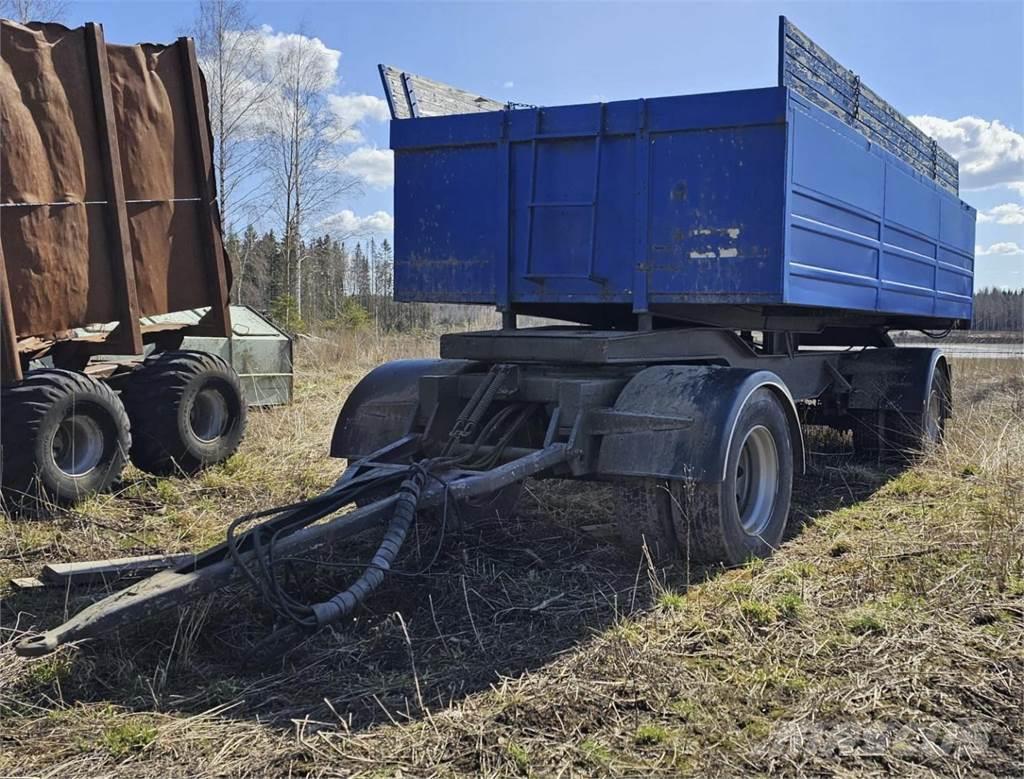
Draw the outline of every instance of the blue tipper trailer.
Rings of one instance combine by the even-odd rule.
[[[970,321],[975,211],[958,199],[956,163],[892,108],[866,98],[864,87],[784,20],[778,87],[618,102],[427,117],[392,122],[390,143],[395,153],[395,295],[401,300],[492,304],[504,311],[554,316],[601,326],[622,325],[643,313],[676,321],[737,325],[732,306],[800,317],[848,328],[869,326],[944,327]]]
[[[911,328],[931,333],[969,325],[971,314],[975,210],[958,199],[957,163],[896,110],[785,19],[779,25],[779,85],[773,88],[548,108],[508,105],[383,65],[395,158],[395,293],[398,300],[487,304],[502,311],[502,329],[442,336],[441,359],[388,362],[364,377],[347,399],[335,427],[330,454],[348,459],[349,466],[335,487],[305,504],[262,513],[270,518],[241,532],[253,516],[233,522],[227,543],[90,608],[59,628],[24,640],[18,651],[35,655],[222,586],[244,572],[280,617],[305,628],[315,628],[350,614],[391,570],[412,521],[471,522],[482,514],[510,512],[523,480],[531,476],[613,481],[624,499],[616,520],[624,543],[666,558],[677,554],[734,564],[771,553],[784,537],[794,476],[804,467],[803,427],[821,424],[852,433],[852,445],[861,455],[906,457],[939,443],[952,408],[950,367],[938,349],[894,347],[888,330]],[[305,605],[280,582],[274,560],[378,526],[383,529],[382,545],[362,575],[331,599]],[[517,327],[524,313],[576,323],[538,328]],[[328,522],[315,522],[354,502],[358,508]]]

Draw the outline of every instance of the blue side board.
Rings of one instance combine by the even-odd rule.
[[[392,121],[391,145],[395,152],[395,287],[398,300],[482,303],[507,308],[519,305],[616,304],[668,313],[680,305],[716,303],[827,308],[932,318],[968,319],[971,312],[975,210],[832,116],[785,87],[734,92]]]
[[[788,235],[786,258],[788,286],[785,297],[787,303],[957,319],[971,318],[976,211],[881,148],[871,145],[863,136],[797,95],[791,95],[789,108]]]

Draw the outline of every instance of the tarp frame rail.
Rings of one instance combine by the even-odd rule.
[[[795,26],[785,16],[780,16],[779,33],[778,82],[837,117],[948,191],[959,195],[959,178],[957,161],[911,121],[862,82],[859,76],[842,65]]]

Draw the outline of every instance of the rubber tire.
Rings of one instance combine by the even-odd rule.
[[[85,374],[61,369],[30,370],[19,383],[2,387],[0,445],[3,451],[2,484],[5,494],[19,505],[50,502],[60,505],[71,505],[91,494],[105,490],[120,477],[127,462],[131,441],[129,418],[119,397],[107,384]],[[94,468],[79,476],[73,476],[60,469],[53,457],[53,440],[60,424],[72,411],[93,417],[103,438],[100,458]]]
[[[175,351],[154,354],[128,377],[122,395],[134,432],[131,460],[140,469],[155,475],[193,474],[204,468],[226,460],[237,450],[244,436],[247,419],[247,409],[237,374],[221,357],[200,351]],[[200,391],[209,388],[218,390],[226,402],[228,416],[222,434],[208,441],[201,440],[192,429],[190,415],[194,400]]]
[[[640,479],[620,490],[620,509],[617,520],[620,537],[626,546],[636,551],[644,542],[655,563],[682,558],[704,563],[742,564],[750,559],[766,557],[772,554],[782,541],[788,520],[794,474],[793,444],[786,412],[777,396],[770,389],[761,388],[751,396],[741,411],[733,431],[724,481],[716,483]],[[758,536],[748,535],[742,528],[735,497],[736,470],[741,451],[741,443],[749,430],[760,425],[770,430],[775,443],[778,461],[778,484],[773,508],[766,527]]]
[[[940,445],[944,437],[946,421],[950,415],[951,403],[951,391],[946,373],[936,369],[929,390],[929,406],[925,413],[902,413],[894,410],[885,412],[880,424],[876,412],[861,412],[854,416],[851,424],[855,454],[876,460],[883,456],[890,456],[904,460],[912,460]],[[931,410],[933,402],[938,404],[939,414],[933,425],[928,424],[926,413]]]

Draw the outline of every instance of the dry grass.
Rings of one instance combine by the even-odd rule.
[[[958,412],[946,445],[925,462],[901,473],[884,471],[846,455],[847,441],[831,434],[813,438],[811,472],[798,482],[793,536],[773,559],[730,571],[654,569],[627,559],[592,530],[612,518],[608,487],[550,482],[530,483],[515,517],[490,521],[440,540],[432,528],[420,527],[400,570],[417,572],[443,540],[438,564],[424,574],[395,576],[356,618],[278,654],[253,652],[271,626],[259,603],[244,591],[224,594],[117,636],[31,662],[15,658],[9,644],[22,630],[55,623],[96,593],[1,594],[0,775],[539,775],[935,773],[957,775],[1021,775],[1024,771],[1024,384],[1020,364],[1004,360],[956,365]],[[434,338],[301,344],[297,401],[292,407],[254,414],[247,444],[232,461],[192,481],[153,479],[131,471],[119,495],[94,498],[81,509],[42,520],[0,519],[0,577],[33,574],[43,562],[192,548],[218,540],[228,518],[247,510],[317,492],[339,473],[342,465],[323,456],[334,418],[352,384],[382,359],[434,353]],[[298,571],[310,591],[337,589],[345,571]],[[337,559],[358,559],[365,546],[336,551]]]

